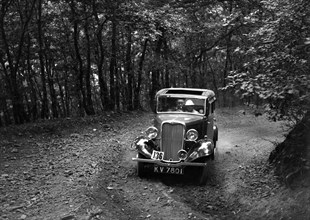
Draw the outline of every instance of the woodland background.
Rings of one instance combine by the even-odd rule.
[[[310,108],[310,0],[132,0],[1,0],[0,9],[0,126],[22,123],[44,119],[81,116],[99,114],[105,111],[130,111],[140,109],[148,109],[156,92],[162,87],[189,87],[208,88],[216,91],[219,106],[232,106],[240,104],[240,100],[250,104],[263,105],[273,120],[286,119],[298,122]]]

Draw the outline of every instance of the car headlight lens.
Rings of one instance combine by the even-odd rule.
[[[154,127],[149,127],[146,131],[146,135],[151,139],[153,139],[157,137],[158,133],[158,129]]]
[[[196,141],[198,138],[198,133],[195,129],[191,129],[187,131],[186,136],[187,140],[192,141]]]
[[[187,157],[187,152],[185,150],[182,150],[178,151],[178,156],[180,160],[185,160]]]

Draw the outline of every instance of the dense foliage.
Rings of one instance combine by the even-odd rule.
[[[1,0],[0,8],[0,125],[50,118],[90,115],[103,111],[130,110],[148,107],[158,89],[172,86],[209,88],[217,91],[220,105],[235,105],[231,90],[235,91],[248,102],[262,103],[267,104],[275,119],[288,116],[298,120],[309,107],[310,73],[309,59],[310,31],[310,7],[307,0],[291,0],[287,1],[275,0],[215,0],[209,1],[177,0],[125,0]]]
[[[281,119],[289,119],[298,122],[310,108],[310,2],[301,0],[279,1],[273,1],[269,0],[262,1],[261,8],[255,11],[250,17],[253,21],[254,28],[246,34],[247,40],[242,46],[235,48],[234,55],[245,57],[241,67],[231,72],[229,77],[230,83],[226,88],[233,88],[245,99],[258,98],[264,101],[265,106],[274,120]]]

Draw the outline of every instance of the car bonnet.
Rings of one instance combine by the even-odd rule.
[[[159,114],[161,115],[157,115],[155,119],[155,123],[156,125],[160,125],[165,122],[169,121],[170,122],[174,122],[181,123],[186,124],[184,125],[190,124],[201,121],[202,120],[204,116],[200,115],[184,114]]]

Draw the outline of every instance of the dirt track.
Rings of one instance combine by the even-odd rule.
[[[0,219],[60,219],[64,220],[75,219],[289,219],[298,216],[303,219],[310,215],[309,204],[303,202],[310,199],[310,193],[306,188],[292,190],[280,185],[266,164],[274,143],[284,140],[283,131],[279,123],[268,122],[263,116],[256,117],[247,110],[245,115],[237,109],[223,109],[217,112],[217,122],[219,129],[219,140],[215,162],[209,166],[209,180],[205,186],[199,186],[191,179],[172,176],[154,176],[143,179],[136,176],[135,163],[130,160],[137,153],[130,146],[131,141],[151,124],[152,114],[133,113],[124,115],[114,115],[108,119],[99,118],[81,126],[62,128],[57,123],[48,129],[41,125],[43,132],[34,133],[36,129],[25,127],[3,130],[0,147]]]

